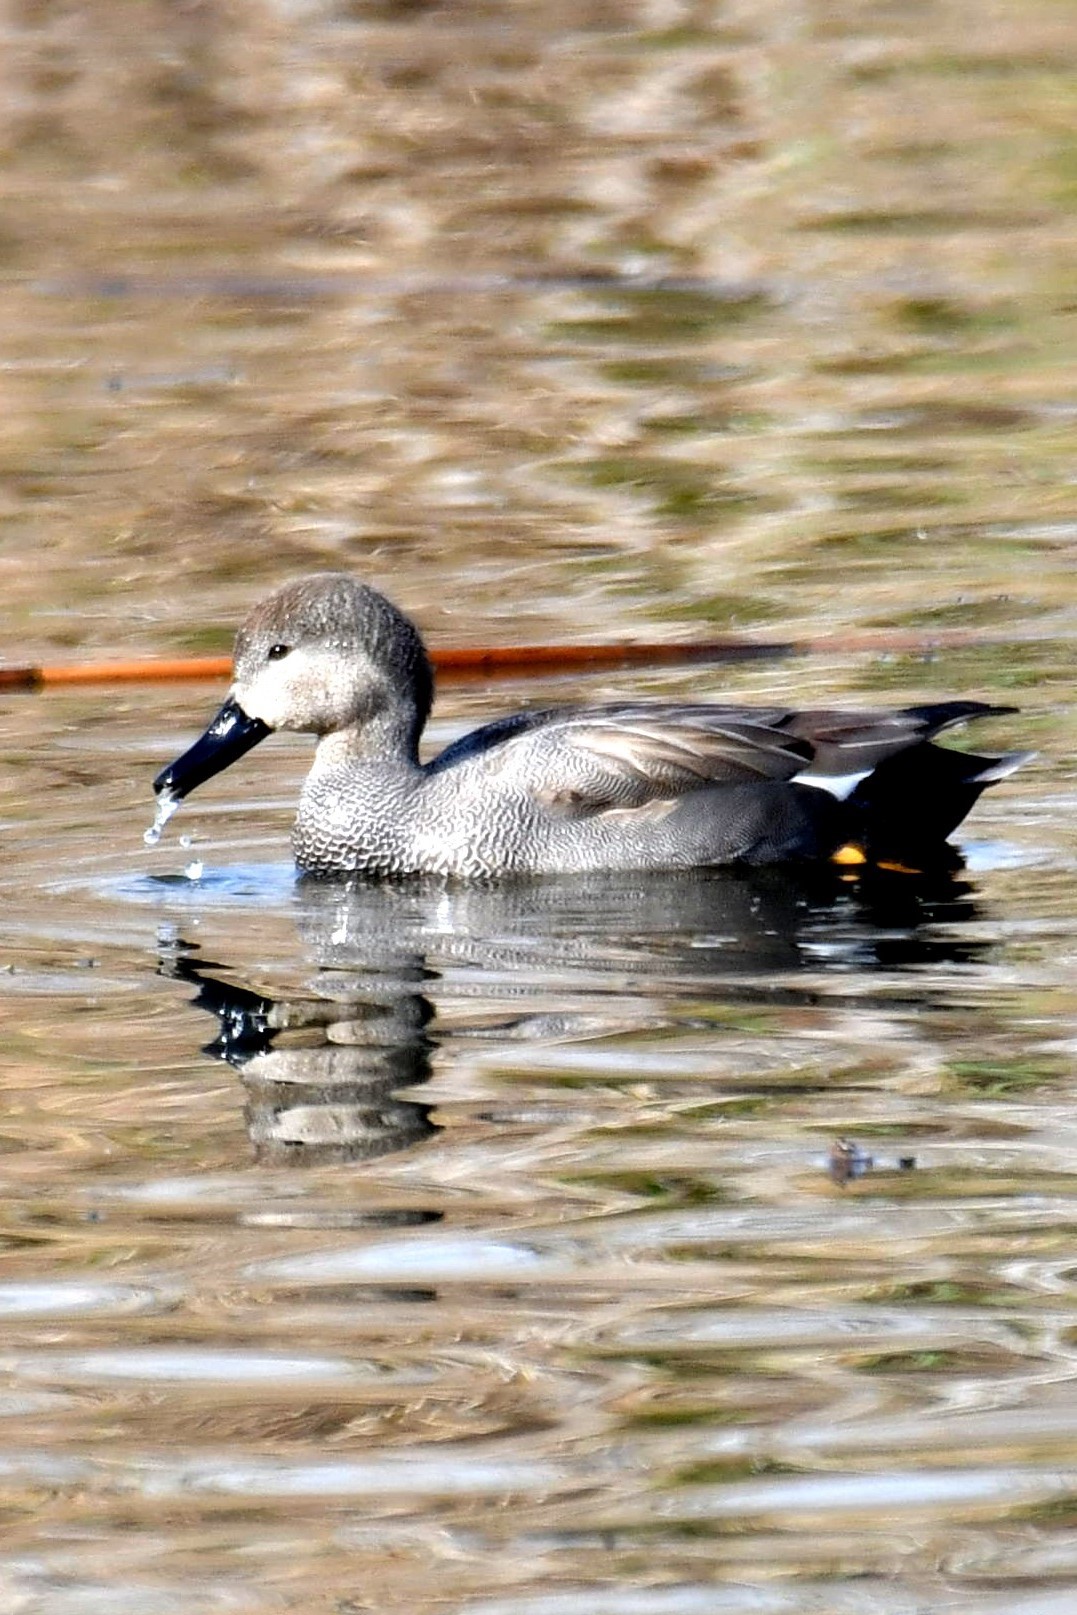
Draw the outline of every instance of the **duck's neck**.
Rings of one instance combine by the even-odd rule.
[[[313,770],[319,773],[366,764],[383,765],[391,769],[419,770],[418,742],[419,727],[413,714],[382,712],[357,724],[325,735],[318,741]]]

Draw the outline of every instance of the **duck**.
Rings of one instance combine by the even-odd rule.
[[[922,869],[953,853],[947,841],[985,788],[1013,772],[1031,753],[985,757],[934,744],[938,734],[970,721],[1013,713],[1012,707],[960,699],[879,711],[651,700],[527,709],[494,719],[423,762],[419,744],[435,698],[433,669],[416,625],[385,596],[348,573],[322,573],[289,583],[255,606],[237,633],[230,694],[199,739],[154,779],[159,817],[276,730],[309,732],[318,738],[312,766],[301,791],[292,839],[295,862],[305,876],[388,879],[431,875],[480,880],[579,873],[804,863]]]

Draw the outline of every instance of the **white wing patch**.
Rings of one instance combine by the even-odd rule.
[[[845,801],[853,793],[860,782],[870,776],[874,769],[870,768],[847,774],[813,774],[809,769],[794,776],[792,782],[809,786],[823,791],[831,795],[838,801]]]

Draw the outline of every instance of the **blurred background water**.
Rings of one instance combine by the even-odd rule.
[[[813,644],[782,660],[444,690],[431,739],[521,703],[646,693],[807,702],[976,697],[1020,705],[983,743],[1038,749],[1038,761],[992,792],[961,831],[967,868],[948,880],[812,881],[719,874],[436,893],[295,885],[285,835],[310,747],[278,736],[200,794],[152,852],[143,846],[153,774],[200,728],[222,691],[193,685],[4,696],[0,897],[3,1266],[0,1270],[0,1608],[26,1615],[256,1611],[583,1615],[966,1611],[1062,1615],[1077,1599],[1077,1479],[1074,786],[1077,17],[1057,0],[697,0],[398,0],[13,0],[0,22],[0,656],[10,662],[220,651],[259,595],[306,570],[345,567],[392,593],[437,645],[738,635]]]

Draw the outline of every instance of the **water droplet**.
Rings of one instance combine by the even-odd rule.
[[[186,866],[184,872],[187,879],[194,882],[201,880],[204,870],[204,861],[200,859],[193,859]]]
[[[155,846],[160,840],[164,827],[179,809],[182,801],[167,790],[163,790],[157,798],[153,824],[144,832],[144,841],[147,846]]]

